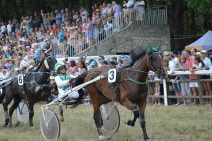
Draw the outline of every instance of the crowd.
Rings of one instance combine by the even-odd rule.
[[[7,79],[10,75],[10,71],[19,70],[25,72],[36,66],[40,59],[42,59],[45,53],[53,53],[53,50],[61,47],[61,44],[67,44],[67,53],[69,56],[72,52],[76,53],[81,51],[80,48],[82,47],[86,48],[100,36],[107,38],[107,32],[112,29],[119,30],[120,23],[119,19],[123,16],[125,17],[126,23],[130,22],[131,15],[129,13],[137,10],[139,14],[136,16],[136,20],[142,21],[144,12],[145,2],[142,0],[130,0],[124,1],[122,5],[112,1],[112,3],[93,4],[91,12],[82,7],[79,11],[66,8],[49,12],[41,10],[40,12],[35,12],[34,15],[23,17],[20,20],[14,19],[5,23],[0,21],[0,80]],[[163,56],[164,64],[169,71],[184,70],[188,70],[192,72],[198,70],[207,69],[205,70],[211,69],[211,56],[208,56],[207,51],[203,50],[200,52],[193,50],[190,52],[185,50],[181,53],[164,52]],[[198,95],[197,88],[200,84],[194,80],[200,79],[207,79],[211,77],[207,75],[200,76],[195,74],[188,75],[172,76],[171,79],[173,90],[178,97],[176,105],[191,103],[197,104],[197,99],[182,99],[181,96],[194,96]],[[98,66],[111,64],[120,67],[129,63],[129,58],[125,56],[118,58],[113,58],[110,60],[105,60],[103,56],[101,56],[99,61],[91,60],[88,62],[79,61],[75,63],[74,59],[67,64],[67,73],[74,76]],[[158,96],[161,94],[160,82],[149,82],[149,93]],[[204,94],[212,96],[211,83],[209,82],[203,82],[204,90]],[[149,77],[150,80],[161,80],[155,76],[151,75]],[[154,100],[155,104],[160,104],[160,99],[156,97]],[[180,82],[177,80],[186,80],[188,79],[192,80],[192,82]],[[212,100],[207,100],[207,103],[211,104]]]
[[[212,70],[212,54],[210,54],[205,50],[203,50],[199,52],[195,49],[192,49],[191,52],[187,50],[180,52],[175,53],[171,52],[164,52],[163,57],[164,64],[166,68],[166,70],[171,72],[178,71],[189,71],[192,73],[189,75],[173,75],[169,75],[170,80],[171,84],[169,90],[170,92],[172,88],[172,90],[177,97],[176,105],[187,104],[197,104],[198,102],[196,98],[192,99],[186,98],[182,98],[185,96],[198,96],[198,88],[201,84],[203,90],[203,94],[207,96],[212,96],[212,91],[211,82],[205,82],[199,83],[198,80],[201,79],[209,79],[212,77],[209,75],[200,75],[194,74],[195,71],[200,70]],[[155,95],[157,97],[154,99],[155,104],[160,104],[160,100],[157,96],[161,95],[160,94],[160,87],[159,82],[153,83],[155,82],[150,82],[149,85],[149,93]],[[158,78],[153,75],[150,75],[149,78],[151,80],[158,80]],[[205,103],[210,104],[212,104],[212,100],[211,99],[207,99],[206,98]],[[190,80],[190,82],[183,82],[178,80]]]
[[[60,48],[63,43],[67,44],[67,54],[74,54],[72,52],[76,53],[80,51],[80,47],[83,46],[84,48],[88,47],[90,42],[94,42],[94,39],[101,35],[105,33],[112,28],[118,28],[117,25],[119,17],[125,14],[133,9],[137,11],[143,11],[145,4],[143,0],[128,0],[123,2],[123,6],[119,4],[114,1],[111,3],[93,4],[91,13],[86,9],[82,7],[79,11],[72,9],[64,8],[66,9],[57,10],[49,12],[42,10],[38,12],[34,12],[34,15],[31,15],[23,17],[19,20],[15,19],[11,20],[6,23],[4,22],[0,22],[0,69],[3,73],[6,72],[12,68],[20,69],[25,71],[31,68],[36,65],[43,56],[44,52],[53,53],[53,49]],[[109,19],[114,17],[113,24]]]

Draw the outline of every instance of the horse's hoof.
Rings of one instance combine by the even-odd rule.
[[[29,126],[32,127],[33,127],[33,123],[31,122],[29,122]]]
[[[17,127],[21,124],[20,123],[18,120],[15,125],[15,127]]]
[[[150,139],[146,139],[145,141],[152,141],[152,139],[148,138]]]
[[[127,124],[125,125],[132,126],[132,128],[135,124],[136,123],[132,123],[134,122],[130,120],[124,123]]]
[[[63,122],[64,122],[64,117],[60,117],[60,121]]]
[[[99,136],[99,140],[108,140],[112,138],[110,137],[108,137],[101,135]]]
[[[9,123],[8,126],[10,128],[12,128],[12,123]]]

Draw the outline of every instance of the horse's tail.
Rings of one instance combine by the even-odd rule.
[[[3,88],[1,88],[0,93],[0,105],[2,103],[5,96],[5,93],[3,92]]]
[[[77,108],[75,107],[79,106],[79,103],[80,105],[83,99],[84,99],[86,95],[84,90],[83,89],[79,89],[81,90],[78,90],[79,96],[76,101],[76,102],[73,103],[75,104],[72,104],[71,108]],[[83,73],[76,78],[75,82],[76,86],[77,86],[84,83],[85,77],[87,76],[88,72],[89,71],[87,71]]]

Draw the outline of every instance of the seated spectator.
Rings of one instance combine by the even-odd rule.
[[[73,60],[71,60],[68,65],[68,68],[67,73],[71,75],[76,76],[78,75],[76,62]]]

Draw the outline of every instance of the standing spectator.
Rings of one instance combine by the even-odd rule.
[[[160,93],[160,82],[155,82],[155,86],[154,95],[155,96],[154,99],[154,105],[157,105],[155,104],[160,105],[160,97],[159,99]],[[162,79],[159,79],[155,74],[154,79],[155,81],[159,81]]]
[[[145,4],[144,0],[137,0],[134,5],[135,11],[137,12],[136,15],[136,21],[143,21],[143,16],[145,12],[145,8],[144,10],[145,6]]]
[[[211,65],[211,61],[208,57],[207,55],[207,51],[206,50],[202,50],[201,53],[201,55],[204,65],[206,65],[202,68],[205,70],[209,70]],[[212,90],[210,86],[210,82],[204,82],[203,84],[206,95],[212,96]],[[210,76],[208,75],[203,75],[203,77],[202,75],[203,79],[210,79]],[[212,104],[212,99],[210,100],[209,98],[208,103],[208,104]]]
[[[127,17],[129,18],[129,22],[132,22],[133,18],[132,20],[133,16],[134,8],[134,0],[128,0],[127,4],[126,2],[127,12]]]
[[[185,58],[184,70],[190,70],[194,65],[194,56],[192,56],[190,52],[186,50],[184,50],[183,53],[183,55]],[[191,90],[190,92],[189,82],[184,82],[185,84],[186,95],[185,93],[184,96],[191,96]],[[193,77],[192,75],[189,75],[189,78],[190,80],[194,78]],[[188,98],[187,103],[191,103],[191,99],[189,99]]]
[[[148,80],[150,80],[150,82],[149,81],[148,84],[148,94],[150,95],[154,95],[155,93],[155,82],[151,82],[152,81],[154,80],[154,72],[150,71],[149,74],[151,75],[148,75]],[[153,101],[154,103],[154,98]]]
[[[10,20],[9,19],[7,26],[7,31],[9,35],[11,35],[12,29],[12,25]]]
[[[197,56],[193,57],[195,58],[195,62],[193,66],[193,67],[189,70],[193,73],[197,70],[201,70],[203,68],[204,64],[201,59],[201,58]],[[190,82],[190,85],[189,83],[191,90],[193,96],[197,96],[198,90],[197,91],[198,86],[198,82]],[[192,80],[196,80],[200,78],[199,77],[197,74],[191,74],[192,78]],[[196,98],[194,98],[193,103],[194,104],[196,104]]]
[[[58,29],[61,25],[62,19],[62,15],[57,9],[55,12],[56,16],[55,20],[56,18],[56,26]]]
[[[175,94],[177,97],[177,101],[176,105],[180,105],[181,89],[180,84],[178,80],[179,77],[177,76],[172,76],[171,83],[172,81],[172,84]],[[177,70],[177,68],[179,65],[179,61],[177,57],[176,58],[175,54],[171,53],[169,56],[169,71],[173,72]]]
[[[60,42],[60,43],[64,41],[65,37],[65,34],[63,28],[61,28],[59,33],[58,34],[58,38]]]
[[[114,1],[112,1],[113,9],[114,16],[115,20],[115,28],[118,32],[120,29],[119,29],[121,17],[122,15],[121,6],[119,5]]]
[[[39,28],[41,23],[41,19],[37,13],[35,11],[34,16],[33,22],[34,26],[34,27]]]

